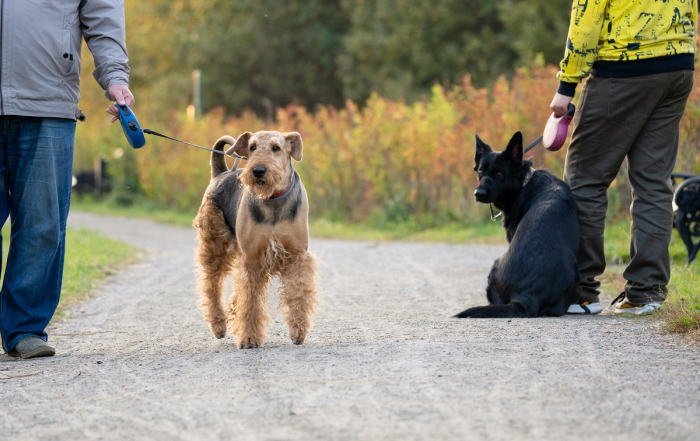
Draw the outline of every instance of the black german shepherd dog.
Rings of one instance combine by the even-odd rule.
[[[488,277],[487,298],[490,305],[470,308],[454,316],[460,318],[493,318],[563,316],[572,302],[579,280],[576,258],[579,246],[579,230],[576,204],[569,186],[547,171],[534,170],[530,161],[523,161],[523,140],[521,132],[516,132],[504,152],[495,152],[477,136],[474,170],[478,172],[479,184],[475,192],[476,200],[482,203],[492,204],[502,211],[509,247],[503,256],[495,262]]]

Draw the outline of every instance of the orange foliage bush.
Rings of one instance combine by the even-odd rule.
[[[487,211],[483,206],[478,206],[472,197],[477,178],[473,170],[474,138],[476,133],[497,150],[503,149],[514,132],[521,130],[527,143],[539,136],[550,113],[549,104],[557,85],[555,67],[519,69],[511,80],[500,77],[490,91],[474,88],[467,76],[460,87],[448,91],[435,85],[431,96],[412,104],[390,101],[374,95],[361,110],[350,100],[343,108],[320,107],[313,114],[301,107],[293,106],[277,110],[275,122],[265,121],[248,112],[238,117],[226,117],[222,111],[214,111],[195,121],[180,115],[150,118],[162,124],[143,124],[183,140],[212,143],[223,134],[238,136],[243,132],[269,129],[301,132],[304,142],[304,159],[297,167],[308,190],[313,216],[353,222],[380,221],[391,223],[409,221],[425,226],[449,222],[467,222],[484,219]],[[200,150],[149,136],[147,145],[135,153],[140,190],[150,199],[180,209],[197,209],[209,179],[208,154]],[[700,172],[696,164],[700,158],[700,132],[696,123],[700,117],[700,83],[697,82],[683,122],[678,170]],[[561,176],[566,151],[546,152],[540,147],[530,152],[536,168],[545,168]],[[115,134],[79,133],[81,142],[114,142]],[[620,191],[628,191],[626,186],[619,186]]]

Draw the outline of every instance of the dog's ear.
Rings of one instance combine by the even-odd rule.
[[[302,160],[302,156],[303,144],[301,135],[297,132],[290,132],[283,134],[285,140],[290,147],[290,153],[293,159],[298,162]]]
[[[519,131],[514,134],[509,143],[504,153],[510,159],[517,164],[521,164],[523,159],[523,137],[520,131]]]
[[[253,134],[249,132],[245,132],[237,138],[236,142],[232,147],[227,150],[226,154],[228,155],[232,152],[240,156],[247,157],[249,156],[248,148],[248,144],[249,140],[252,135]]]
[[[492,148],[482,141],[478,135],[476,135],[476,145],[474,161],[474,171],[478,171],[480,160],[484,154],[492,152]]]

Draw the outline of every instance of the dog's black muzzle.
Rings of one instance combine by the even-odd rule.
[[[261,166],[257,166],[253,168],[252,172],[255,178],[259,179],[263,178],[266,172],[266,168]]]
[[[493,203],[496,198],[496,192],[494,188],[493,182],[489,182],[489,178],[486,178],[480,182],[476,189],[474,193],[477,202],[484,203]]]
[[[482,203],[486,202],[487,192],[484,188],[478,186],[474,193],[475,196],[477,201]]]

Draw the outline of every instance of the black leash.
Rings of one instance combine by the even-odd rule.
[[[543,140],[543,136],[541,136],[538,138],[530,144],[524,149],[523,154],[527,153],[528,152],[536,146]]]
[[[164,135],[147,128],[144,128],[143,131],[144,133],[160,137],[178,142],[212,152],[226,155],[226,152],[212,149],[194,144]],[[240,159],[247,160],[247,157],[243,157],[238,155],[234,153],[227,155]]]

